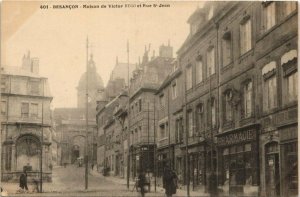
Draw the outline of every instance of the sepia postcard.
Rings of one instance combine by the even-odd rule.
[[[88,196],[195,197],[297,197],[299,192],[298,145],[298,1],[165,1],[35,0],[3,0],[0,4],[1,18],[0,113],[1,133],[0,138],[1,196]]]

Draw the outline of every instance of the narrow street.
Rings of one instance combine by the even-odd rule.
[[[115,178],[108,177],[104,177],[100,174],[94,171],[89,174],[89,179],[88,190],[85,190],[85,181],[84,177],[85,167],[78,167],[70,165],[65,168],[63,167],[57,167],[53,169],[53,179],[52,183],[43,183],[43,189],[44,193],[32,193],[33,184],[28,185],[30,192],[25,194],[23,193],[17,193],[18,188],[18,183],[4,183],[3,185],[4,189],[8,191],[9,196],[134,196],[140,196],[136,191],[132,191],[133,185],[130,185],[130,190],[128,191],[125,183],[118,182],[109,180]],[[161,191],[156,193],[151,193],[151,196],[164,196],[163,192]]]

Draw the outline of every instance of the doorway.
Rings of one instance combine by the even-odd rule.
[[[267,144],[265,148],[266,152],[266,166],[265,172],[266,188],[266,192],[267,196],[272,196],[277,197],[275,196],[280,196],[280,183],[279,164],[279,158],[278,143],[276,142],[271,142]]]

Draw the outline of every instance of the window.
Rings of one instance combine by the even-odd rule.
[[[202,60],[198,60],[196,63],[196,82],[197,84],[203,81],[203,65]]]
[[[3,76],[1,76],[1,92],[3,93],[7,91],[7,77]]]
[[[263,83],[263,110],[266,111],[275,108],[277,105],[277,89],[276,70],[276,63],[274,62],[268,63],[270,64],[265,65],[262,71],[263,73],[264,82]]]
[[[281,64],[283,71],[284,80],[283,82],[287,85],[284,86],[285,94],[287,98],[286,100],[289,104],[289,102],[297,101],[298,87],[298,83],[297,64],[297,50],[291,50],[287,52],[281,57]]]
[[[139,99],[139,112],[143,111],[142,110],[142,101],[143,100]]]
[[[31,81],[29,82],[30,92],[32,94],[39,94],[39,82],[37,81]]]
[[[135,110],[137,114],[139,109],[138,103],[139,102],[135,102]]]
[[[29,103],[22,103],[21,106],[21,117],[25,117],[25,118],[29,116]]]
[[[212,127],[216,127],[216,105],[215,100],[213,97],[211,100],[211,121],[210,121],[212,125]]]
[[[197,108],[197,120],[196,118],[197,122],[197,128],[199,135],[201,131],[202,131],[204,127],[203,117],[204,115],[203,108],[204,108],[202,103],[198,105]],[[204,137],[203,135],[202,137]]]
[[[5,151],[6,155],[5,160],[5,169],[9,171],[11,170],[12,162],[12,146],[5,146]]]
[[[7,111],[7,108],[6,101],[1,101],[1,115],[6,115]]]
[[[223,35],[222,42],[222,54],[223,66],[225,66],[229,64],[231,61],[232,57],[231,42],[232,44],[231,32],[227,32]]]
[[[182,118],[178,119],[177,119],[175,123],[175,131],[176,131],[175,135],[176,143],[179,143],[183,141],[183,136],[182,129],[183,127],[182,122]]]
[[[297,101],[298,87],[298,79],[297,72],[294,72],[294,73],[288,76],[287,79],[287,84],[288,98],[288,102]]]
[[[164,94],[161,94],[159,97],[159,101],[160,107],[164,107],[165,105],[165,101]]]
[[[175,72],[178,68],[178,62],[176,60],[173,64],[173,72]]]
[[[297,9],[297,1],[284,1],[286,2],[281,2],[285,5],[283,6],[284,8],[284,16],[288,16],[289,15],[294,11]]]
[[[246,18],[247,19],[244,19],[240,25],[240,49],[241,55],[242,55],[248,51],[252,48],[252,44],[251,42],[252,38],[251,31],[251,22],[250,17]]]
[[[213,6],[211,6],[208,13],[208,20],[209,20],[213,17],[214,13],[214,9]]]
[[[142,136],[142,128],[143,127],[139,126],[138,135],[138,140],[140,143]]]
[[[166,130],[165,132],[166,128],[165,130],[165,124],[162,124],[158,127],[160,127],[160,131],[159,136],[160,139],[164,139],[166,136]]]
[[[193,35],[197,32],[198,28],[198,23],[192,23],[190,26],[191,35]]]
[[[38,104],[34,103],[31,103],[30,114],[31,112],[31,117],[37,117],[38,115]]]
[[[134,134],[134,140],[137,144],[138,140],[138,131],[136,127]]]
[[[193,115],[191,110],[187,112],[187,119],[188,123],[187,121],[188,132],[188,136],[191,137],[193,136]]]
[[[177,96],[177,85],[176,80],[172,85],[172,99],[175,99]]]
[[[16,79],[12,79],[11,82],[11,92],[14,93],[19,93],[20,91],[20,84],[18,80]]]
[[[186,89],[188,90],[192,88],[192,67],[190,64],[186,69]]]
[[[250,81],[244,85],[243,97],[244,111],[244,117],[247,118],[251,116],[252,114],[252,90],[253,92],[252,87],[252,81]]]
[[[276,23],[276,11],[275,2],[264,2],[263,5],[263,30],[266,31],[273,27]]]
[[[215,72],[215,52],[214,47],[212,47],[208,50],[207,55],[207,76],[213,75]]]
[[[226,92],[225,95],[225,121],[232,121],[232,112],[233,114],[232,109],[231,101],[232,99],[232,91],[230,90]]]

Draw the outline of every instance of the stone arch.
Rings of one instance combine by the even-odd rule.
[[[76,135],[72,137],[71,150],[71,163],[74,163],[78,157],[82,157],[83,159],[84,155],[85,147],[85,142],[86,136],[82,135]]]
[[[23,171],[23,170],[25,166],[29,167],[30,169],[34,171],[38,171],[39,169],[39,162],[41,150],[41,144],[40,140],[36,135],[30,134],[24,134],[19,136],[16,140],[16,170],[19,171]]]

